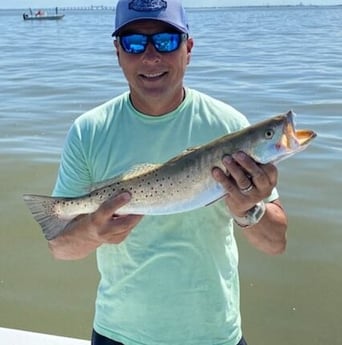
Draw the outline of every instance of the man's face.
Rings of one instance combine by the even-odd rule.
[[[117,40],[115,43],[119,63],[128,82],[130,87],[132,100],[135,105],[148,102],[159,102],[175,100],[183,90],[183,80],[186,68],[189,63],[191,50],[194,42],[189,38],[181,43],[179,48],[173,52],[165,53],[158,52],[153,46],[151,42],[148,43],[145,51],[139,54],[134,54],[126,53]],[[120,34],[151,34],[174,31],[175,30],[163,22],[152,20],[145,20],[129,24],[123,28]]]

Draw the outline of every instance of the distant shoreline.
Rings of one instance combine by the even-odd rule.
[[[260,9],[261,8],[302,8],[331,7],[341,7],[342,3],[334,5],[313,5],[311,4],[307,5],[299,3],[301,4],[293,5],[247,5],[243,6],[239,5],[233,6],[219,6],[187,7],[188,10],[197,10],[220,9],[225,9],[252,8]],[[58,7],[59,11],[107,11],[115,11],[115,6],[107,6],[102,5],[98,6],[68,6]],[[14,11],[19,10],[24,11],[28,8],[0,8],[0,11]],[[56,7],[40,7],[48,10],[54,11]],[[37,9],[38,7],[32,7],[32,9]]]

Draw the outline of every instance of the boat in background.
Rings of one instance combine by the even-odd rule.
[[[50,15],[35,17],[37,16],[30,16],[26,14],[23,14],[23,19],[26,20],[59,20],[63,18],[64,16],[64,14],[58,15]]]
[[[24,13],[23,15],[23,19],[26,20],[59,20],[61,19],[66,15],[62,14],[58,14],[58,9],[56,6],[55,12],[57,12],[53,15],[49,15],[46,11],[42,10],[38,10],[34,15],[31,9],[29,10],[30,14]]]

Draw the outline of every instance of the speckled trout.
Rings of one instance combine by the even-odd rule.
[[[46,238],[50,240],[58,236],[63,230],[68,222],[78,215],[94,212],[104,201],[124,191],[130,192],[132,196],[131,201],[118,210],[116,214],[164,215],[189,211],[211,204],[224,196],[226,192],[219,183],[214,180],[211,173],[214,166],[223,168],[222,159],[225,155],[230,155],[239,151],[243,151],[257,162],[263,164],[271,162],[275,163],[305,149],[317,134],[311,130],[295,130],[293,118],[295,113],[289,111],[238,131],[221,137],[201,146],[190,148],[163,164],[146,164],[137,166],[126,173],[92,187],[88,194],[75,198],[54,197],[25,194],[24,199],[36,220],[40,225]]]

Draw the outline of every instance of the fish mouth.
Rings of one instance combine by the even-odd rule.
[[[289,150],[295,150],[295,152],[304,149],[317,135],[313,130],[305,129],[295,129],[295,125],[294,121],[295,113],[290,110],[286,115],[286,123],[284,127],[283,135],[281,141],[281,145]]]
[[[317,135],[314,131],[305,129],[300,129],[295,131],[295,136],[297,139],[299,145],[302,146],[307,146]]]
[[[283,115],[280,121],[283,121],[283,127],[282,132],[278,141],[275,146],[276,146],[277,156],[272,161],[273,163],[277,163],[282,160],[293,155],[298,152],[304,150],[317,135],[314,131],[307,129],[300,129],[296,130],[294,122],[295,113],[291,110]]]

